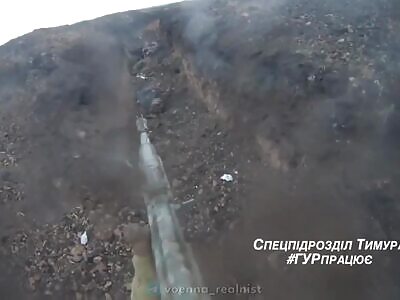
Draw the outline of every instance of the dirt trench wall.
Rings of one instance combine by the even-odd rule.
[[[333,290],[344,298],[361,299],[379,294],[379,287],[385,286],[385,298],[394,298],[397,292],[394,281],[398,274],[394,267],[398,259],[393,256],[380,260],[368,272],[353,270],[349,273],[339,270],[304,272],[300,270],[287,270],[279,261],[284,258],[251,253],[251,238],[257,236],[267,236],[272,239],[352,239],[365,235],[379,239],[399,237],[400,227],[397,217],[400,211],[398,184],[400,179],[394,167],[400,162],[400,157],[396,150],[398,126],[397,100],[399,73],[388,61],[400,61],[397,52],[399,41],[394,30],[399,24],[379,1],[353,3],[344,1],[326,3],[294,1],[280,5],[266,5],[267,1],[225,1],[205,2],[194,9],[184,7],[170,18],[161,20],[161,26],[171,46],[182,60],[188,83],[200,102],[204,101],[210,112],[218,116],[229,130],[241,151],[253,154],[250,164],[244,156],[238,164],[248,192],[242,200],[242,229],[227,233],[218,244],[220,267],[239,279],[258,281],[270,288],[267,295],[281,299],[307,299],[307,293],[326,299],[336,299],[326,291]],[[278,291],[273,287],[280,280],[301,293],[295,296],[290,290]],[[339,278],[347,278],[358,277],[357,287],[349,290]],[[249,264],[242,264],[241,257],[248,257]],[[204,259],[205,265],[211,258],[205,254]],[[313,290],[303,287],[312,282]],[[386,279],[377,280],[376,273]]]
[[[365,174],[371,172],[366,165],[380,164],[378,177],[386,175],[391,163],[400,159],[395,152],[396,139],[393,135],[398,128],[396,102],[398,71],[382,61],[380,57],[396,57],[398,43],[393,31],[385,31],[385,35],[379,35],[367,26],[363,27],[370,15],[382,27],[387,14],[385,7],[376,7],[377,3],[357,3],[359,11],[352,13],[347,12],[347,2],[343,1],[343,5],[295,2],[289,5],[258,1],[241,2],[237,1],[204,1],[196,4],[183,6],[167,18],[161,18],[161,28],[177,56],[181,58],[188,82],[193,91],[211,112],[219,116],[226,126],[233,129],[238,137],[251,136],[253,146],[266,166],[283,172],[292,171],[300,174],[308,169],[317,168],[320,172],[333,166],[338,177],[341,168],[346,168],[352,181],[358,186]],[[307,12],[311,6],[315,7],[312,14],[308,17]],[[341,16],[341,21],[332,19]],[[397,23],[389,22],[392,28]],[[383,46],[375,45],[378,40]]]
[[[184,6],[173,17],[162,19],[161,28],[174,51],[176,56],[181,59],[184,71],[190,86],[195,95],[204,103],[211,112],[220,118],[227,128],[234,129],[237,136],[242,137],[246,136],[246,140],[252,139],[255,148],[265,164],[282,171],[287,170],[294,160],[299,159],[292,145],[283,138],[275,138],[282,132],[265,131],[268,116],[272,115],[272,123],[282,122],[282,111],[291,106],[292,102],[284,100],[281,104],[274,103],[287,96],[283,90],[285,87],[276,86],[270,93],[261,86],[265,85],[259,79],[268,70],[258,69],[257,50],[256,52],[256,61],[248,60],[249,54],[246,52],[254,52],[253,45],[244,45],[240,38],[246,34],[237,33],[231,27],[242,23],[244,17],[236,12],[243,14],[247,6],[232,0],[231,6],[215,5],[205,2],[195,8]],[[280,131],[286,130],[287,124],[272,124]],[[269,100],[272,106],[264,105],[266,94],[273,99]],[[290,57],[291,63],[296,57]],[[252,28],[260,25],[256,24]],[[283,80],[284,84],[288,81]]]

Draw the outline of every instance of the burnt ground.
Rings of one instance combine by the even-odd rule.
[[[361,237],[380,240],[399,239],[398,109],[400,40],[397,34],[400,25],[399,4],[392,0],[356,1],[222,1],[192,2],[144,11],[123,13],[60,28],[38,30],[0,47],[0,155],[1,167],[0,204],[1,265],[0,290],[6,299],[127,299],[129,292],[125,286],[134,272],[129,262],[130,249],[121,239],[120,226],[127,222],[146,222],[140,191],[140,175],[137,169],[137,134],[134,127],[137,110],[148,117],[152,139],[163,161],[172,186],[186,238],[192,244],[208,286],[259,284],[264,291],[254,299],[399,299],[397,252],[376,252],[371,266],[287,266],[285,253],[253,252],[252,245],[254,238],[285,240],[354,240]],[[79,246],[79,233],[88,231],[89,242],[86,247]],[[248,295],[218,295],[216,299],[249,299]],[[219,177],[225,173],[233,174],[233,182],[223,182]]]

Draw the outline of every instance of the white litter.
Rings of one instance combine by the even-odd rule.
[[[86,245],[88,242],[88,238],[87,233],[86,231],[82,233],[80,237],[80,241],[81,245]]]
[[[185,205],[190,203],[196,200],[193,198],[191,199],[190,199],[184,202],[182,202],[182,205]]]
[[[229,174],[225,174],[221,176],[220,179],[227,182],[232,182],[233,180],[233,176]]]
[[[145,80],[149,78],[151,78],[146,76],[142,73],[138,73],[136,76],[137,78],[141,78],[141,79]]]
[[[308,81],[315,81],[316,77],[313,73],[312,75],[311,75],[307,77]]]

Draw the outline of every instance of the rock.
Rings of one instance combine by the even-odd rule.
[[[153,54],[158,50],[159,46],[157,42],[153,41],[154,42],[146,43],[145,48],[144,46],[142,50],[143,56],[144,57],[151,56]]]
[[[81,261],[82,261],[84,252],[85,252],[85,247],[82,245],[77,245],[71,249],[71,259],[73,262],[78,263]]]
[[[96,256],[95,258],[94,256],[93,262],[97,264],[101,262],[102,262],[103,258],[100,256]]]
[[[107,280],[103,287],[105,290],[109,290],[111,288],[112,284],[112,282],[108,280],[108,282]]]
[[[91,273],[100,272],[98,273],[103,273],[107,271],[107,266],[104,262],[100,261],[98,262],[97,262],[95,267],[91,270]]]
[[[107,266],[111,271],[114,267],[114,263],[113,262],[109,262],[107,265]]]
[[[121,263],[117,263],[116,265],[115,263],[115,270],[117,273],[121,271],[123,268],[122,264]]]

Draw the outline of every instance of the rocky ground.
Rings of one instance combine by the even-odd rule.
[[[121,237],[121,226],[129,222],[147,222],[140,191],[141,179],[137,166],[138,137],[135,128],[135,114],[143,114],[148,118],[152,139],[163,161],[174,192],[174,198],[187,240],[192,244],[208,286],[260,284],[264,292],[253,299],[399,299],[397,260],[396,253],[376,253],[373,266],[352,267],[285,266],[285,256],[251,251],[253,238],[286,240],[371,239],[398,239],[400,232],[398,196],[398,96],[400,39],[397,34],[400,25],[399,4],[392,0],[322,1],[235,1],[221,0],[191,2],[146,11],[122,13],[70,26],[36,31],[0,47],[0,268],[0,291],[8,299],[127,299],[129,292],[127,285],[134,273],[130,261],[130,250]],[[216,295],[217,299],[250,299],[248,295]],[[80,235],[87,231],[88,245],[80,245]],[[232,182],[220,178],[225,174],[232,175]]]

